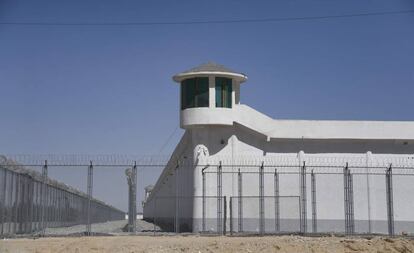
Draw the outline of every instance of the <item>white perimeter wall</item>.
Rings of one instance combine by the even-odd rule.
[[[205,164],[217,165],[220,161],[224,164],[223,170],[233,174],[223,174],[223,196],[238,196],[237,172],[258,171],[258,166],[262,161],[267,165],[298,165],[304,162],[309,166],[316,165],[326,165],[326,168],[314,169],[315,173],[327,172],[329,165],[344,165],[347,161],[350,166],[387,166],[391,163],[395,166],[414,166],[414,148],[412,144],[407,145],[393,140],[323,140],[269,139],[238,124],[234,126],[208,126],[187,130],[174,152],[170,161],[158,181],[144,209],[144,217],[152,217],[155,213],[154,199],[169,196],[202,196],[202,180],[201,171]],[[385,176],[378,176],[354,175],[355,220],[386,220],[385,181]],[[343,188],[343,176],[337,175],[317,174],[317,209],[318,219],[325,220],[339,220],[344,219]],[[414,221],[414,184],[410,183],[414,178],[410,176],[394,176],[394,205],[396,221]],[[280,174],[280,195],[290,195],[299,196],[299,175]],[[182,215],[195,219],[202,218],[201,201],[197,199],[193,201],[183,201],[179,207]],[[259,196],[258,174],[245,174],[243,178],[243,196]],[[217,196],[216,167],[211,167],[205,170],[213,173],[206,174],[206,196]],[[157,216],[173,217],[177,207],[171,199],[167,201],[157,201]],[[273,175],[265,175],[265,195],[274,196]],[[307,180],[308,195],[307,216],[311,220],[310,176]],[[279,172],[293,171],[291,167],[278,168]],[[256,217],[255,210],[250,213],[244,213],[245,217],[249,216]],[[267,172],[274,171],[274,167],[265,167]],[[206,210],[209,214],[213,215],[215,210]],[[226,167],[233,164],[242,166]],[[182,164],[177,169],[177,161]],[[378,228],[378,232],[384,232],[382,228]],[[376,224],[371,224],[374,231]],[[213,204],[208,207],[215,208]]]

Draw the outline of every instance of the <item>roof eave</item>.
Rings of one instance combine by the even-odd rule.
[[[236,80],[240,83],[244,82],[248,79],[246,75],[239,73],[230,72],[214,71],[200,71],[196,72],[187,72],[178,74],[172,77],[174,81],[179,83],[184,80],[190,78],[200,76],[219,76],[231,78]]]

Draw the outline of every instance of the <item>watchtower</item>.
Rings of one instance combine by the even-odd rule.
[[[246,81],[247,77],[245,74],[231,70],[224,66],[210,62],[175,75],[172,79],[181,85],[180,100],[180,126],[185,129],[203,125],[232,125],[235,111],[234,107],[240,103],[240,84]]]

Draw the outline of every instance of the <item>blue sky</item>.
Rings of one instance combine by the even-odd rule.
[[[102,153],[157,154],[168,137],[178,125],[178,86],[170,79],[173,74],[207,61],[214,61],[247,74],[250,80],[242,87],[241,101],[274,118],[311,119],[398,120],[414,120],[414,14],[265,23],[140,26],[14,26],[0,25],[0,153],[77,153],[98,154]],[[253,1],[249,0],[207,1],[38,1],[0,0],[0,22],[149,22],[310,16],[405,10],[414,9],[413,1]],[[169,154],[183,133],[179,129],[162,153]]]
[[[250,80],[242,86],[241,101],[274,118],[308,119],[383,120],[414,120],[414,14],[266,23],[141,26],[0,26],[0,153],[13,154],[103,154],[107,153],[149,155],[158,154],[160,149],[179,124],[179,86],[171,80],[172,75],[208,61],[214,61],[247,74]],[[0,0],[0,22],[148,22],[270,18],[335,15],[359,13],[407,10],[414,9],[414,1],[327,1],[254,1],[250,0],[172,1],[109,1],[101,0],[43,1]],[[96,170],[94,195],[126,210],[126,188],[123,170]],[[86,191],[85,168],[57,169],[50,169],[50,176]],[[143,197],[142,187],[153,182],[161,168],[140,171],[138,199]],[[169,155],[184,131],[179,128],[161,154]],[[108,187],[108,179],[114,187]]]

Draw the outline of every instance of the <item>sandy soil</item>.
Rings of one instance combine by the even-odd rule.
[[[10,239],[0,241],[0,252],[5,253],[13,252],[14,253],[57,253],[112,252],[121,253],[144,252],[255,252],[299,252],[303,253],[310,252],[328,252],[332,253],[347,252],[397,252],[401,253],[408,252],[414,252],[414,240],[406,238],[386,238],[376,237],[369,239],[356,238],[324,237],[315,238],[295,236],[265,237],[213,237],[191,236],[110,236],[106,237],[72,237],[29,239]]]
[[[110,221],[102,223],[98,223],[92,224],[92,233],[112,235],[128,235],[132,233],[122,231],[127,224],[127,220],[119,220],[117,221]],[[84,225],[79,225],[67,227],[46,228],[45,233],[46,236],[73,236],[84,234],[86,230],[86,225],[82,224]],[[154,231],[158,233],[168,234],[169,233],[162,232],[160,228],[152,223],[147,222],[143,220],[137,220],[136,225],[137,233],[144,235],[153,235]],[[33,234],[38,237],[43,231],[39,231]]]

